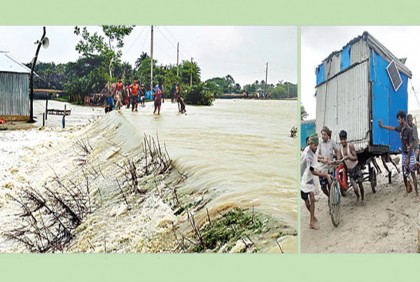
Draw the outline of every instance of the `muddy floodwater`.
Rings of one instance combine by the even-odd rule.
[[[205,208],[195,214],[198,223],[223,211],[238,207],[271,217],[274,222],[270,236],[261,236],[254,242],[261,245],[259,252],[280,252],[274,239],[284,226],[289,230],[297,230],[297,138],[288,137],[291,127],[296,126],[297,101],[233,100],[216,100],[211,107],[187,106],[187,114],[178,114],[177,105],[166,100],[159,115],[153,115],[153,104],[148,102],[135,113],[127,108],[104,115],[102,108],[81,107],[67,104],[67,109],[72,109],[72,116],[66,118],[66,129],[61,129],[62,121],[61,117],[48,116],[47,129],[9,132],[1,132],[0,137],[2,144],[10,144],[1,149],[0,208],[1,221],[0,252],[22,252],[26,250],[18,243],[1,236],[16,223],[16,204],[12,204],[9,195],[27,186],[36,187],[48,185],[51,177],[58,176],[82,181],[83,177],[75,161],[81,155],[74,148],[75,140],[86,140],[93,149],[89,157],[90,162],[100,167],[102,176],[95,176],[96,184],[92,179],[92,200],[100,195],[100,207],[87,217],[70,245],[69,252],[100,252],[104,250],[116,252],[143,252],[168,251],[169,246],[154,246],[161,243],[143,243],[144,239],[163,234],[167,223],[185,222],[178,230],[188,230],[185,220],[177,219],[163,201],[151,195],[141,201],[141,207],[122,211],[121,197],[116,197],[116,183],[106,179],[110,175],[116,178],[122,177],[118,164],[123,158],[136,157],[146,136],[153,136],[167,152],[172,162],[173,169],[177,174],[186,176],[179,188],[180,195],[191,193],[193,198],[205,202]],[[286,236],[280,241],[284,252],[297,252],[297,237],[295,233],[291,236]],[[50,107],[64,108],[64,103],[51,102]],[[42,101],[37,108],[42,111]]]

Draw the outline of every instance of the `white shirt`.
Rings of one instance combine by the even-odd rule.
[[[307,146],[302,153],[301,158],[301,191],[305,192],[306,193],[314,192],[316,188],[314,180],[314,176],[310,170],[310,168],[315,166],[315,162],[316,158],[314,153],[310,148],[310,146]]]

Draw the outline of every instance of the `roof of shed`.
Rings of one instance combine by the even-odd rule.
[[[0,52],[0,72],[6,72],[19,73],[30,74],[31,70],[27,67],[21,63],[11,57],[7,54],[3,52]]]
[[[374,37],[369,33],[366,30],[363,34],[350,40],[346,45],[341,48],[341,50],[332,52],[327,58],[323,60],[323,62],[328,61],[332,57],[343,50],[347,45],[351,45],[360,40],[365,40],[370,48],[374,50],[379,54],[390,62],[394,60],[399,70],[406,74],[410,78],[412,77],[412,73],[410,69],[405,65],[406,58],[400,59],[398,58],[381,43]]]

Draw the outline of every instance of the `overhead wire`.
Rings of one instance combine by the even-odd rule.
[[[146,28],[148,26],[144,26],[143,28],[132,43],[126,52],[128,53],[134,45],[139,38],[140,36]]]
[[[420,108],[420,104],[418,99],[417,94],[415,90],[411,80],[410,81],[411,87],[413,92],[414,92],[418,107]]]

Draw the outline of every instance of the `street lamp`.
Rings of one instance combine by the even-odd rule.
[[[46,28],[44,25],[43,30],[43,34],[40,40],[34,43],[38,44],[35,56],[32,61],[32,63],[30,77],[30,118],[27,123],[34,123],[35,121],[33,117],[33,74],[37,59],[38,55],[41,45],[45,48],[47,48],[49,44],[49,41],[47,37],[45,37],[46,33]]]

